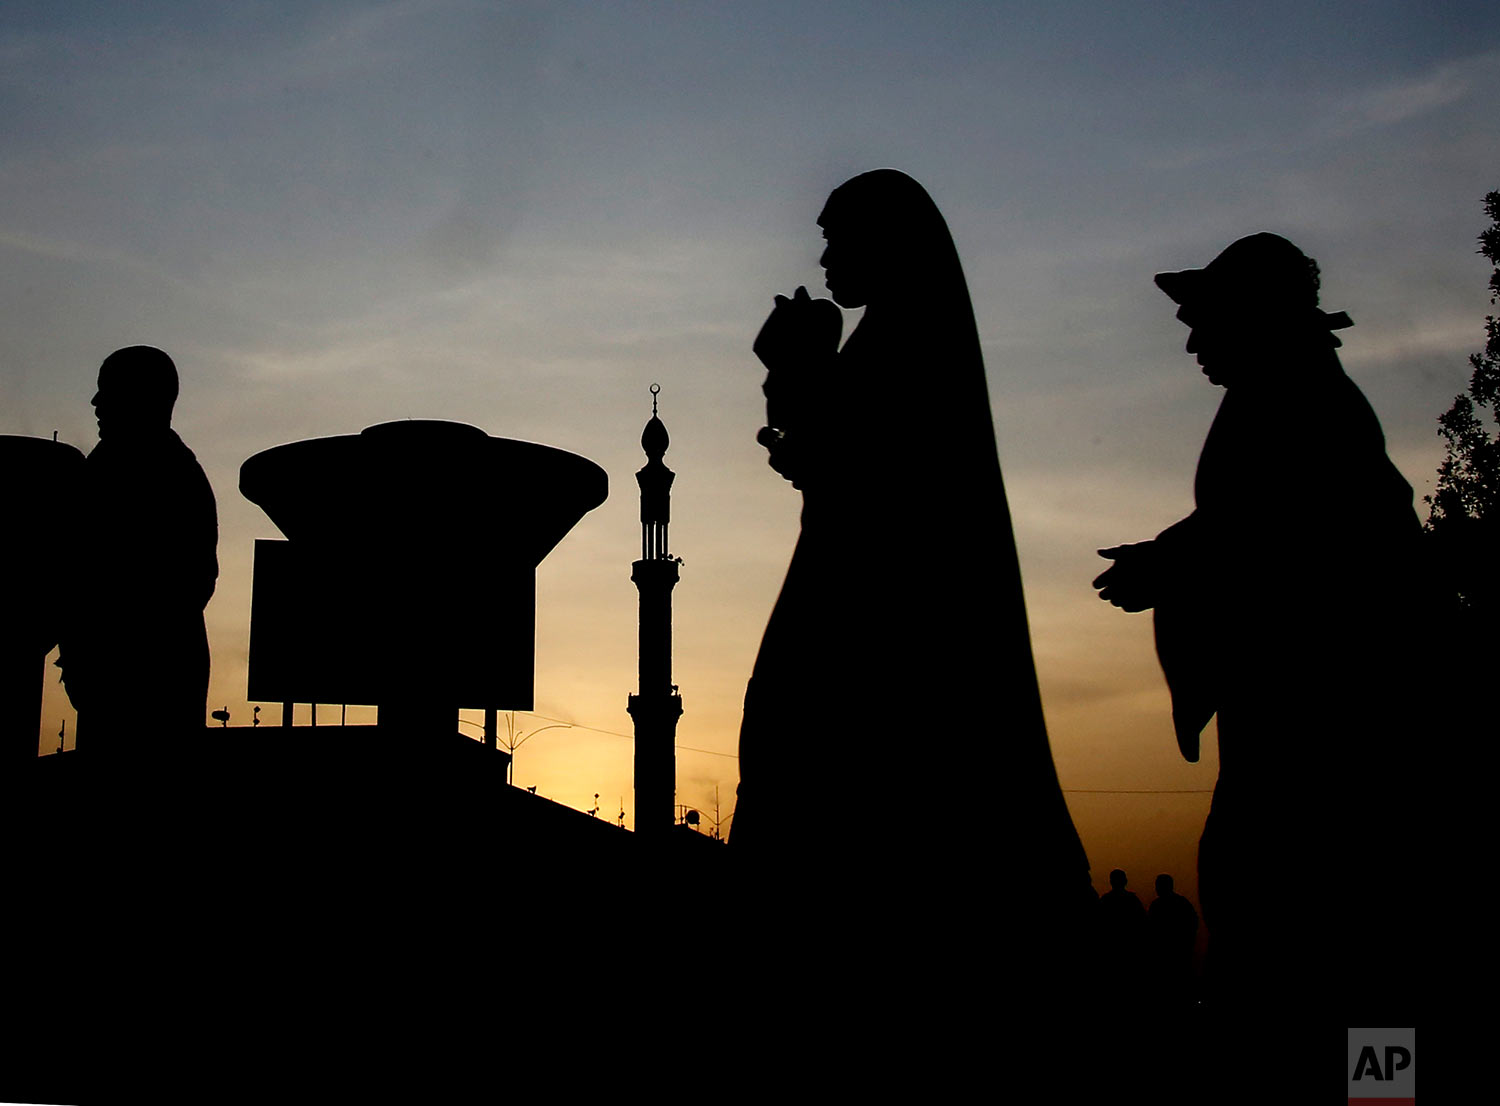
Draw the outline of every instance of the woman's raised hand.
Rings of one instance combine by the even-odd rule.
[[[799,286],[791,298],[780,294],[774,297],[774,307],[756,338],[752,349],[770,371],[789,370],[794,372],[810,363],[815,364],[831,357],[837,350],[842,334],[842,312],[831,299],[812,299],[804,286]]]

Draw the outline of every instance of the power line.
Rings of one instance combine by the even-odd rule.
[[[1087,794],[1212,794],[1214,789],[1097,789],[1063,788],[1064,793]],[[536,712],[522,711],[547,721],[563,724],[628,740],[635,740],[634,735],[574,722],[570,723],[563,719],[547,716]],[[677,744],[675,748],[688,751],[739,760],[738,754],[705,749]]]
[[[517,713],[527,713],[544,720],[571,726],[575,728],[588,730],[633,741],[635,740],[634,735],[574,722],[570,723],[563,720],[540,714],[536,712],[523,711]],[[676,744],[674,748],[678,749],[733,759],[739,759],[738,754],[729,753]]]
[[[734,754],[686,746],[678,744],[674,747],[681,750],[735,759],[739,759],[738,754]]]

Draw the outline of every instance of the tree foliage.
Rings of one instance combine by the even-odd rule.
[[[1446,455],[1438,470],[1438,481],[1432,495],[1425,497],[1431,511],[1424,527],[1432,541],[1448,582],[1447,589],[1461,607],[1471,614],[1495,613],[1500,592],[1495,583],[1500,569],[1500,433],[1493,429],[1500,409],[1500,321],[1493,315],[1486,317],[1487,340],[1483,351],[1470,356],[1472,372],[1468,387],[1439,418],[1439,432],[1448,445]],[[1487,194],[1483,204],[1492,224],[1478,237],[1480,254],[1496,265],[1489,279],[1490,303],[1500,302],[1500,190]]]

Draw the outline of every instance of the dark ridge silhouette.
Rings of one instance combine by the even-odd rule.
[[[74,540],[72,506],[85,457],[74,447],[48,439],[0,434],[0,514],[8,521],[8,531],[0,547],[0,575],[9,589],[6,615],[0,622],[0,776],[12,774],[38,755],[45,659],[60,634],[59,593],[69,584],[58,554]]]
[[[218,526],[214,493],[196,457],[171,428],[171,415],[178,393],[178,373],[169,355],[153,346],[131,346],[112,353],[101,364],[94,400],[101,442],[87,456],[79,483],[75,525],[67,546],[69,584],[59,638],[61,675],[78,716],[75,747],[96,757],[144,756],[148,746],[203,730],[210,662],[203,612],[216,587]]]
[[[142,1085],[160,1102],[265,1102],[299,1080],[357,1089],[364,1096],[463,1101],[495,1083],[494,1049],[460,1047],[470,1031],[501,1008],[539,1020],[520,1035],[526,1063],[589,1032],[627,1041],[638,1023],[614,1016],[624,1003],[658,1032],[680,1014],[681,976],[661,965],[705,962],[722,953],[722,927],[683,922],[684,902],[718,898],[719,867],[703,834],[666,834],[661,858],[644,854],[637,834],[506,783],[504,759],[472,739],[365,727],[235,727],[202,731],[167,772],[146,760],[90,762],[87,752],[34,758],[21,777],[0,783],[0,835],[13,844],[3,876],[7,907],[0,930],[9,947],[0,1102],[113,1102]]]
[[[820,973],[879,953],[887,969],[916,972],[912,961],[891,951],[922,943],[938,961],[966,958],[970,970],[1022,976],[1057,968],[1055,952],[1040,947],[1087,916],[1087,862],[1057,782],[1038,691],[1018,562],[998,459],[979,342],[962,268],[946,223],[921,185],[899,171],[884,169],[857,176],[833,191],[818,220],[828,244],[821,259],[832,301],[780,295],[753,348],[769,371],[765,383],[768,426],[760,432],[771,466],[804,495],[801,533],[747,687],[740,743],[741,784],[729,846],[751,874],[757,906],[767,911],[750,942],[778,944],[799,963],[816,958]],[[956,795],[930,776],[925,746],[938,742],[963,751],[974,793]],[[1051,917],[996,915],[990,902],[997,884],[1025,888],[1032,902],[1053,904]],[[858,817],[859,835],[831,851],[814,828]],[[840,350],[841,317],[835,305],[867,311]]]
[[[1116,563],[1094,580],[1102,598],[1131,612],[1154,608],[1157,649],[1171,695],[1177,741],[1188,760],[1197,760],[1200,729],[1217,713],[1221,770],[1200,848],[1200,899],[1209,933],[1206,995],[1223,1009],[1245,1011],[1285,1006],[1289,995],[1305,996],[1298,1011],[1405,1011],[1408,1021],[1422,970],[1414,909],[1395,888],[1415,887],[1427,781],[1424,759],[1433,724],[1420,713],[1411,682],[1428,608],[1418,575],[1419,529],[1409,486],[1389,459],[1377,417],[1338,361],[1334,331],[1352,325],[1348,315],[1320,310],[1318,266],[1285,238],[1259,233],[1233,243],[1205,268],[1157,275],[1156,282],[1179,305],[1178,318],[1191,329],[1187,344],[1211,382],[1227,389],[1197,464],[1194,513],[1150,541],[1100,551]]]

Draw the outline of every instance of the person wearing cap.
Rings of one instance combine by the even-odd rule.
[[[1389,947],[1409,920],[1399,903],[1371,908],[1370,892],[1411,869],[1423,777],[1416,760],[1422,737],[1416,699],[1407,692],[1423,615],[1417,566],[1419,532],[1410,486],[1388,458],[1378,417],[1338,361],[1336,331],[1353,325],[1347,314],[1320,309],[1318,266],[1289,241],[1272,233],[1237,240],[1204,268],[1157,274],[1155,283],[1180,306],[1176,317],[1190,328],[1186,349],[1225,395],[1204,443],[1195,480],[1195,511],[1150,541],[1099,551],[1115,563],[1094,581],[1101,598],[1130,612],[1154,608],[1157,651],[1171,695],[1174,727],[1184,757],[1197,761],[1201,729],[1217,713],[1221,771],[1200,847],[1200,898],[1211,939],[1207,972],[1210,995],[1231,1008],[1286,1000],[1289,989],[1363,1009],[1412,983],[1406,965],[1389,966]],[[1250,874],[1298,872],[1295,916]],[[1384,964],[1378,984],[1368,972],[1373,956]]]
[[[58,660],[70,700],[78,712],[75,747],[92,755],[115,756],[171,747],[170,740],[204,727],[210,659],[203,612],[216,587],[218,526],[214,493],[197,459],[169,424],[179,388],[176,366],[165,352],[147,345],[116,350],[102,362],[93,399],[101,440],[85,460],[70,574],[74,582]]]

